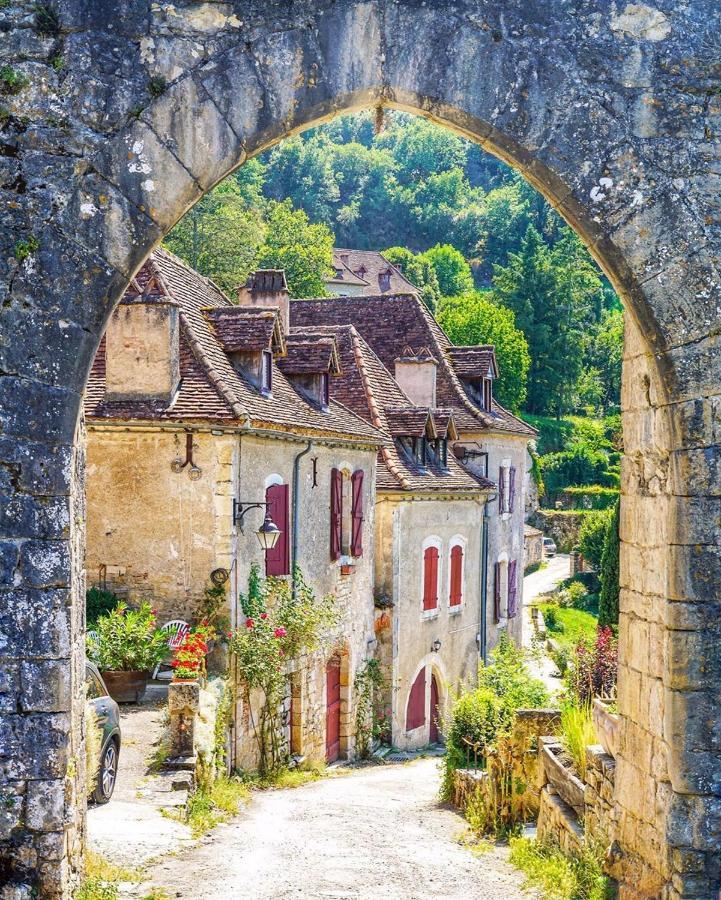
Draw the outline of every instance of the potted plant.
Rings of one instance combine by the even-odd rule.
[[[617,753],[620,734],[620,719],[615,709],[615,701],[597,697],[593,699],[592,712],[593,721],[597,736],[606,753],[615,758]]]
[[[213,633],[211,628],[203,623],[187,635],[180,646],[175,650],[171,664],[173,671],[173,682],[190,682],[200,680],[206,676],[206,659],[208,652],[208,642]]]
[[[168,650],[167,635],[155,627],[156,619],[149,603],[143,602],[138,609],[133,609],[121,601],[109,614],[100,618],[96,624],[94,638],[88,642],[88,654],[100,670],[111,697],[118,702],[138,702],[145,693],[150,674],[158,662],[164,658]]]

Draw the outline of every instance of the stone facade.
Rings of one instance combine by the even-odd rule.
[[[32,884],[45,898],[68,897],[83,829],[82,799],[65,790],[83,750],[79,693],[81,664],[82,520],[74,501],[82,494],[82,475],[72,464],[81,394],[108,316],[149,251],[196,199],[247,157],[287,135],[345,109],[386,104],[422,113],[459,131],[518,168],[579,232],[617,289],[627,309],[621,533],[622,607],[619,693],[622,733],[615,788],[619,848],[638,855],[656,876],[663,898],[707,898],[720,890],[721,762],[715,725],[720,712],[718,617],[721,495],[718,472],[721,356],[718,351],[718,263],[721,238],[717,192],[720,117],[716,43],[721,11],[712,0],[643,3],[491,4],[484,0],[299,2],[281,6],[257,2],[155,4],[126,0],[120,9],[99,1],[62,0],[50,35],[27,4],[12,1],[0,10],[3,61],[26,79],[3,87],[1,179],[0,550],[3,685],[0,742],[2,795],[26,798],[18,815],[0,836],[0,878]],[[32,672],[46,662],[70,691],[50,691],[30,700]],[[28,804],[41,791],[58,815],[40,827]]]

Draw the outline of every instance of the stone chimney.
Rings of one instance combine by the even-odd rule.
[[[179,305],[166,297],[126,296],[112,315],[106,330],[106,400],[162,400],[169,403],[176,391],[180,380],[179,361]]]
[[[238,288],[238,302],[240,306],[270,307],[279,309],[284,333],[289,334],[289,293],[285,277],[284,270],[259,270],[249,274],[245,284]]]
[[[410,347],[406,347],[400,357],[395,360],[395,379],[401,388],[415,405],[426,408],[433,408],[437,407],[436,396],[437,360],[426,347],[414,353]]]

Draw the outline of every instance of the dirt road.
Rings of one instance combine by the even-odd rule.
[[[149,883],[166,888],[172,896],[200,900],[224,900],[239,897],[268,900],[333,898],[337,900],[441,900],[517,900],[536,896],[521,889],[523,877],[507,863],[507,849],[495,847],[485,854],[474,854],[457,842],[466,825],[458,813],[438,805],[438,760],[424,759],[408,764],[368,768],[325,779],[294,790],[258,792],[244,812],[227,825],[218,827],[208,841],[159,863],[149,870]]]

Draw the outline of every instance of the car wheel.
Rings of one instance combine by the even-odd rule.
[[[97,777],[97,784],[93,794],[93,798],[97,804],[102,804],[106,803],[111,799],[116,782],[118,762],[118,750],[117,745],[113,739],[108,744],[103,753]]]

